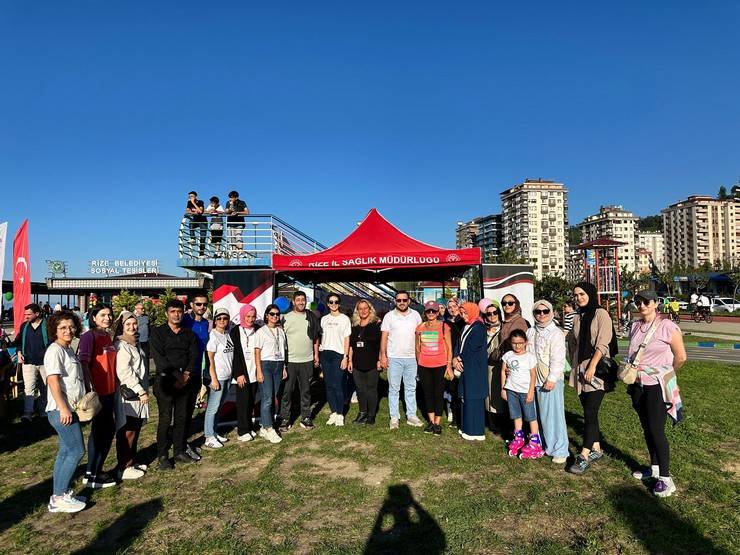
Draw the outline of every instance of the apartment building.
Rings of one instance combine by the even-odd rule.
[[[705,263],[712,264],[716,261],[728,261],[735,264],[740,263],[740,199],[734,198],[721,200],[708,196],[691,196],[687,199],[671,205],[661,211],[663,220],[664,256],[666,267],[682,264],[695,269]]]
[[[659,231],[643,231],[637,230],[635,237],[637,271],[643,273],[651,273],[653,263],[659,269],[663,271],[665,267],[664,258],[664,246],[663,233]]]
[[[501,214],[494,214],[476,218],[468,222],[458,222],[456,229],[456,248],[481,247],[482,259],[485,263],[491,263],[495,262],[501,248],[502,242],[502,218]]]
[[[533,265],[535,276],[540,280],[544,274],[566,274],[566,260],[568,217],[567,191],[564,183],[541,179],[529,179],[506,190],[501,193],[503,238],[503,247],[514,251]]]
[[[576,226],[581,230],[583,242],[589,242],[601,238],[609,238],[625,244],[617,249],[620,270],[635,271],[636,264],[635,236],[638,218],[632,213],[623,209],[621,205],[601,206],[598,213],[587,217]]]

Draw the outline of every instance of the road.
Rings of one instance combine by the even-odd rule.
[[[690,361],[704,361],[723,362],[731,364],[740,364],[740,349],[729,349],[707,348],[688,346],[686,348],[688,359]]]

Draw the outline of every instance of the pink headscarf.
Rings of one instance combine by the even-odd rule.
[[[245,316],[254,310],[256,316],[256,308],[249,304],[245,304],[241,306],[239,313],[240,319],[240,326],[244,328],[252,328],[254,324],[248,325],[245,320]]]

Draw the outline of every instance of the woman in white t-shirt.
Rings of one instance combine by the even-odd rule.
[[[86,507],[84,498],[75,498],[69,486],[78,464],[85,452],[82,433],[78,417],[74,411],[75,405],[82,399],[87,389],[81,364],[71,346],[74,337],[79,337],[81,326],[79,319],[71,311],[61,311],[53,314],[47,321],[49,339],[53,340],[45,352],[44,365],[47,375],[48,396],[46,409],[48,420],[57,432],[59,440],[59,447],[53,470],[53,490],[48,506],[49,512],[79,512]]]
[[[216,433],[218,413],[226,397],[231,383],[234,347],[227,330],[230,322],[230,315],[227,309],[222,306],[215,310],[214,327],[210,333],[206,348],[206,352],[209,360],[210,388],[204,422],[205,446],[211,448],[221,448],[228,439]]]
[[[327,298],[327,305],[330,312],[322,317],[321,322],[322,333],[320,347],[320,358],[326,391],[326,396],[331,412],[327,425],[344,426],[344,407],[346,398],[349,375],[347,371],[348,365],[349,341],[351,333],[351,322],[348,316],[340,312],[341,300],[340,295],[332,293]]]
[[[287,378],[287,372],[284,365],[287,342],[285,332],[279,325],[281,312],[278,306],[274,304],[269,304],[265,311],[264,318],[266,325],[260,328],[255,335],[254,353],[256,365],[256,375],[259,385],[261,404],[261,427],[259,435],[272,443],[278,443],[283,440],[274,428],[275,399],[282,380]]]

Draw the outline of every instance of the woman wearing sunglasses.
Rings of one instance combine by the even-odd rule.
[[[450,329],[447,324],[438,320],[439,312],[439,305],[434,301],[429,301],[424,305],[426,321],[420,324],[416,329],[416,356],[418,367],[418,373],[422,386],[429,423],[424,432],[440,436],[442,431],[440,423],[444,405],[444,384],[445,376],[448,380],[453,377],[452,368],[452,347]]]
[[[596,369],[601,359],[616,356],[617,346],[612,319],[608,312],[599,305],[596,287],[589,282],[581,282],[574,287],[574,296],[579,312],[574,318],[573,328],[567,337],[568,349],[570,353],[572,368],[569,378],[569,385],[576,388],[584,413],[584,432],[582,451],[567,471],[579,475],[586,472],[592,464],[603,457],[600,444],[599,410],[606,392],[606,382],[595,376]]]
[[[535,321],[535,326],[527,331],[528,350],[537,357],[536,388],[535,386],[537,411],[541,426],[541,433],[544,443],[545,453],[552,458],[554,464],[564,464],[568,456],[568,439],[564,408],[564,373],[566,362],[566,353],[565,336],[555,322],[552,304],[544,299],[534,303],[533,314]]]
[[[347,371],[348,367],[349,345],[352,325],[349,317],[340,312],[341,299],[338,294],[332,293],[327,298],[327,306],[330,312],[321,318],[321,327],[322,333],[320,347],[320,358],[326,391],[326,396],[331,412],[327,425],[344,426],[344,408],[347,392],[348,379],[349,375]]]
[[[520,302],[516,296],[512,294],[507,294],[502,297],[501,303],[504,319],[501,331],[501,352],[504,353],[512,349],[509,339],[512,331],[518,329],[526,333],[530,326],[526,319],[522,315],[521,306]]]
[[[666,415],[670,415],[674,424],[682,419],[682,404],[674,372],[685,363],[687,358],[680,328],[668,318],[661,318],[658,314],[657,297],[653,291],[641,291],[634,298],[641,317],[633,323],[630,333],[628,358],[638,369],[636,381],[627,388],[635,410],[638,414],[643,430],[650,458],[650,466],[632,473],[635,478],[643,480],[657,479],[652,492],[658,497],[668,497],[677,490],[669,471],[669,445],[665,433]]]
[[[218,413],[226,397],[231,383],[234,351],[234,346],[228,332],[230,317],[228,310],[224,307],[220,307],[215,310],[214,321],[214,328],[211,330],[206,348],[206,353],[209,361],[210,389],[204,421],[205,446],[214,449],[221,448],[228,439],[217,434],[217,419]]]
[[[459,300],[455,297],[451,297],[447,303],[447,313],[444,320],[450,328],[453,353],[457,351],[459,344],[462,331],[465,326],[465,322],[460,313],[460,305]],[[448,418],[448,422],[455,426],[459,426],[461,418],[461,408],[457,390],[459,379],[453,375],[452,379],[447,381],[445,396],[449,400],[447,408]]]
[[[502,326],[500,306],[498,302],[493,301],[484,309],[484,322],[486,326],[487,334],[486,338],[487,343],[489,397],[485,403],[486,413],[489,425],[492,431],[503,435],[503,431],[510,427],[507,403],[501,397],[501,378],[502,352],[500,351]]]
[[[274,428],[275,400],[281,382],[288,377],[284,365],[286,354],[286,338],[285,333],[279,325],[281,312],[276,304],[269,304],[265,310],[264,317],[266,324],[255,333],[254,353],[256,366],[256,376],[259,386],[261,403],[260,407],[261,421],[260,436],[272,443],[278,443],[283,440]]]

